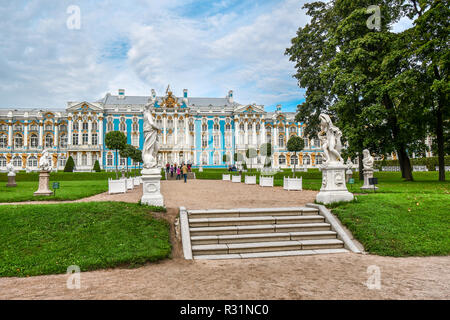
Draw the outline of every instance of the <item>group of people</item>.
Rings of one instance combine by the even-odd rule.
[[[187,173],[192,171],[191,170],[191,164],[187,164],[183,163],[180,165],[167,163],[166,166],[166,172],[167,176],[173,177],[175,173],[176,177],[176,180],[181,180],[183,176],[185,184],[187,181]]]

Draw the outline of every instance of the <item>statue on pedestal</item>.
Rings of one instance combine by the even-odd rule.
[[[346,164],[347,168],[346,173],[346,183],[350,182],[349,181],[350,178],[351,180],[353,173],[352,169],[353,165],[353,162],[352,162],[350,157],[348,157]]]
[[[51,171],[52,166],[51,162],[51,158],[47,149],[45,149],[42,154],[41,158],[39,160],[39,167],[41,171]]]
[[[319,193],[316,197],[316,201],[327,204],[335,202],[345,201],[349,201],[353,200],[353,194],[347,191],[346,182],[346,167],[340,153],[342,148],[341,141],[342,132],[335,126],[333,124],[328,114],[320,114],[319,118],[321,130],[318,135],[319,140],[322,142],[323,155],[325,162],[321,165],[322,177],[322,186]]]
[[[41,171],[39,177],[39,185],[38,190],[33,194],[36,196],[48,196],[53,195],[53,190],[52,192],[49,188],[49,180],[50,172],[52,168],[51,158],[49,154],[49,151],[45,149],[42,154],[39,160],[39,167]]]
[[[11,161],[6,165],[6,169],[8,173],[7,175],[8,177],[8,181],[6,185],[8,187],[16,187],[17,185],[15,180],[16,172],[15,174],[15,169],[12,162]]]
[[[158,153],[159,149],[158,132],[159,129],[155,122],[151,111],[156,101],[156,94],[154,90],[152,90],[152,94],[147,105],[144,107],[144,123],[143,127],[144,135],[144,143],[142,152],[143,166],[142,174],[143,190],[143,195],[141,199],[141,203],[151,205],[160,206],[164,206],[164,200],[160,190],[161,169],[158,166]]]
[[[367,189],[375,190],[379,188],[374,185],[370,185],[369,183],[369,179],[374,177],[373,176],[373,172],[374,158],[370,155],[370,151],[368,149],[364,149],[366,150],[363,150],[363,161],[362,159],[363,167],[364,183],[362,187],[360,188],[363,190],[369,190]]]

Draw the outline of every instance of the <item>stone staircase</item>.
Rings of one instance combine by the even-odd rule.
[[[184,215],[180,214],[182,231],[184,235],[183,242],[190,242],[188,246],[194,259],[213,259],[246,258],[268,257],[349,252],[344,247],[344,242],[338,239],[338,235],[317,208],[301,207],[289,208],[236,209],[224,210],[188,210]]]

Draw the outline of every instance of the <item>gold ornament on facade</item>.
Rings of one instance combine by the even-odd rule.
[[[55,168],[57,166],[57,162],[58,156],[55,152],[52,156],[53,156],[53,161]]]

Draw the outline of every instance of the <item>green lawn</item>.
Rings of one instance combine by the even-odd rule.
[[[150,211],[162,210],[136,204],[101,202],[97,203],[72,203],[68,204],[4,206],[0,207],[0,276],[25,276],[64,273],[70,265],[78,265],[82,271],[119,266],[137,266],[149,261],[155,261],[169,257],[171,250],[169,225],[166,221],[153,218]]]
[[[38,189],[38,181],[17,181],[17,187],[6,187],[6,183],[0,183],[0,202],[15,202],[26,201],[49,200],[75,200],[108,191],[108,184],[107,180],[58,180],[60,183],[60,187],[53,196],[40,196],[36,197],[32,194]],[[50,185],[50,189],[52,189],[52,179]]]

